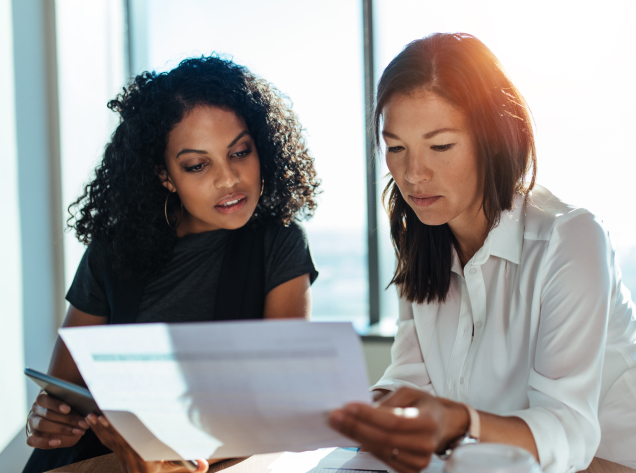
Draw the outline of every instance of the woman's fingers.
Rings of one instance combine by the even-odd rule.
[[[84,419],[84,418],[72,412],[68,414],[62,414],[57,411],[35,403],[33,406],[31,417],[40,416],[54,422],[80,428],[84,430],[88,429],[88,425]],[[33,428],[37,428],[35,426],[31,425]]]
[[[423,410],[413,405],[425,406],[429,400],[416,393],[399,391],[390,397],[394,400],[382,403],[376,408],[363,404],[349,404],[344,409],[333,411],[330,416],[330,423],[332,427],[361,444],[365,449],[400,473],[418,473],[428,465],[437,443],[435,439],[437,434],[438,424],[427,408]]]
[[[63,424],[49,420],[43,417],[35,416],[30,421],[30,425],[32,429],[52,434],[58,434],[70,436],[80,436],[84,434],[86,430],[66,424]]]
[[[395,447],[416,452],[432,453],[435,449],[434,432],[423,423],[419,429],[400,430],[392,429],[388,429],[380,425],[368,423],[344,412],[339,413],[334,411],[330,417],[330,422],[333,428],[362,444],[367,448],[367,445],[374,445]]]
[[[411,407],[433,398],[429,393],[422,391],[406,387],[402,387],[393,393],[382,398],[378,405],[384,407]]]
[[[54,434],[50,434],[35,430],[27,438],[27,445],[36,448],[44,449],[61,448],[69,447],[75,445],[81,437],[81,435],[70,436]]]
[[[118,459],[123,472],[128,473],[161,473],[165,472],[178,471],[180,468],[173,468],[163,462],[145,462],[130,446],[127,442],[110,424],[104,416],[98,416],[94,414],[89,414],[86,419],[101,442],[113,451]]]
[[[386,430],[400,432],[414,432],[424,430],[430,431],[436,429],[436,424],[432,416],[425,410],[421,410],[415,407],[399,408],[390,408],[382,406],[375,408],[371,406],[363,404],[352,403],[346,406],[341,411],[344,415],[352,417],[361,421],[367,424],[373,425]]]
[[[57,448],[61,443],[61,439],[57,438],[51,437],[47,434],[39,431],[32,431],[31,434],[27,438],[27,445],[35,448],[46,449]]]
[[[402,451],[398,449],[396,451],[393,447],[388,453],[383,451],[382,453],[376,452],[371,452],[372,454],[385,463],[394,470],[400,473],[420,473],[423,469],[427,467],[430,462],[430,456],[415,455],[410,452]]]
[[[58,400],[44,392],[41,392],[36,399],[36,404],[45,408],[51,410],[60,414],[69,414],[71,411],[71,407],[67,404],[63,402]]]
[[[203,459],[198,459],[194,461],[196,461],[198,465],[198,466],[197,470],[193,473],[203,473],[207,472],[209,468],[209,464],[207,460]]]
[[[105,419],[101,421],[97,415],[93,414],[89,414],[86,418],[87,423],[89,424],[96,435],[102,443],[114,451],[116,446],[119,444],[115,435],[114,434],[114,429],[110,428],[108,422],[104,423]]]
[[[428,465],[434,450],[435,443],[430,434],[421,434],[417,432],[399,433],[391,433],[366,424],[354,418],[345,416],[339,430],[346,435],[360,443],[363,449],[369,452],[395,470],[401,473],[418,473]]]

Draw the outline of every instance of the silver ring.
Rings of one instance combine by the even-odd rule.
[[[396,460],[399,453],[399,449],[397,448],[393,448],[391,452],[391,458],[390,456],[391,461],[392,461]]]

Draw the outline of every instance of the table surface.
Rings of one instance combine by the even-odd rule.
[[[216,464],[211,465],[208,473],[218,472],[224,469],[224,473],[267,473],[269,465],[283,453],[272,453],[274,454],[257,455],[242,459],[226,460]],[[109,454],[50,471],[49,473],[122,473],[122,471],[117,460],[113,454]],[[585,470],[582,471],[585,473],[636,473],[634,469],[615,463],[595,457],[590,466]]]

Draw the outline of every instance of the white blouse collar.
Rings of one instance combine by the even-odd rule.
[[[505,259],[515,264],[520,264],[522,256],[525,218],[524,209],[525,204],[523,196],[519,194],[515,197],[512,210],[503,212],[500,218],[498,225],[490,231],[483,245],[470,260],[468,264],[481,265],[485,263],[491,255]],[[453,257],[451,270],[456,273],[463,276],[463,272],[460,261],[455,249],[453,247]]]

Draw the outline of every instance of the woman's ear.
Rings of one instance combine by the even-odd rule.
[[[164,166],[155,166],[155,173],[160,180],[163,186],[171,192],[176,192],[176,189],[167,171]]]

